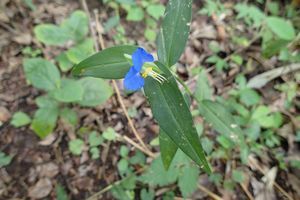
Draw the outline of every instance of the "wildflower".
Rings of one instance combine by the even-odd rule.
[[[124,85],[127,90],[133,91],[141,89],[144,85],[145,81],[144,79],[148,76],[150,76],[156,80],[161,83],[165,80],[165,78],[154,70],[155,68],[158,72],[158,68],[153,64],[154,60],[154,57],[143,49],[139,47],[132,55],[131,57],[133,65],[129,70],[126,75],[124,81]]]

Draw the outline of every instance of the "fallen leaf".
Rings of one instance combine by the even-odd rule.
[[[6,122],[10,119],[11,115],[11,113],[4,107],[0,107],[0,122],[4,123],[5,122]]]
[[[43,178],[45,179],[40,179],[35,185],[29,188],[29,194],[28,192],[29,197],[33,198],[34,199],[41,199],[49,195],[52,190],[52,184],[49,178]]]
[[[251,184],[253,188],[253,191],[255,196],[255,200],[275,200],[277,199],[275,194],[273,186],[274,184],[277,172],[277,168],[275,167],[274,167],[268,171],[262,179],[263,182],[260,182],[253,177],[251,180]]]
[[[37,167],[37,171],[39,172],[40,177],[47,177],[51,178],[56,176],[59,172],[59,167],[54,163],[48,163],[41,165]]]
[[[39,145],[45,146],[49,146],[50,145],[56,140],[57,136],[57,134],[51,134],[46,137],[46,138],[39,142]]]
[[[32,40],[32,36],[30,34],[26,33],[23,33],[19,35],[14,37],[13,40],[14,41],[20,44],[27,45],[29,45],[30,44]]]
[[[285,66],[273,69],[258,75],[250,79],[247,85],[248,87],[253,88],[261,88],[267,84],[270,81],[278,77],[283,75],[300,69],[300,63],[294,63],[296,64],[292,64]]]
[[[300,199],[300,179],[299,179],[294,175],[289,173],[288,176],[288,180],[291,186],[294,190],[294,192],[295,190],[298,197],[297,199]]]
[[[93,188],[94,180],[86,176],[84,177],[82,177],[78,178],[71,182],[72,185],[81,190],[91,190]]]

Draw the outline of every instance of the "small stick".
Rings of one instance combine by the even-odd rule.
[[[120,184],[127,179],[142,172],[148,168],[144,167],[142,168],[141,168],[128,176],[123,178],[123,179],[117,181],[107,186],[98,192],[94,194],[85,200],[97,200],[99,196],[107,192],[113,188],[113,187],[118,185]]]
[[[198,188],[212,198],[212,199],[217,200],[222,200],[222,197],[219,196],[215,194],[205,187],[199,184],[198,187]]]
[[[249,200],[254,200],[253,196],[252,195],[247,188],[243,183],[240,183],[240,185],[243,190],[247,196]]]
[[[131,139],[129,137],[118,134],[117,135],[119,138],[124,140],[129,143],[133,146],[135,147],[146,154],[150,157],[154,158],[156,157],[154,153],[153,155],[153,153],[149,151],[145,151],[145,149]]]
[[[128,114],[127,110],[124,103],[118,87],[115,80],[112,80],[112,83],[115,91],[117,95],[117,98],[126,117],[128,121],[129,125],[133,132],[135,136],[138,140],[141,145],[142,145],[145,150],[146,151],[150,152],[150,151],[147,147],[143,141],[140,137],[137,131],[134,126],[132,121]],[[100,24],[98,18],[98,13],[94,13],[96,14],[95,19],[96,17],[96,29],[98,33],[99,40],[101,43],[100,42],[101,49],[105,49],[105,46],[101,31]]]
[[[218,37],[219,40],[223,41],[225,40],[227,36],[226,37],[226,33],[224,25],[219,18],[214,12],[211,17],[212,17],[212,21],[213,20],[215,25],[217,29]]]
[[[115,91],[116,91],[118,102],[119,102],[124,113],[128,121],[129,125],[133,132],[135,136],[139,142],[142,146],[144,150],[144,151],[149,152],[146,154],[153,154],[148,148],[143,141],[139,135],[137,131],[134,126],[132,121],[128,114],[127,110],[125,106],[119,90],[115,81],[116,80],[112,80],[112,83]],[[99,13],[95,12],[96,24],[96,30],[98,34],[99,41],[101,46],[101,49],[104,49],[105,47],[104,41],[102,35],[101,26],[98,19],[98,14]],[[95,46],[96,51],[99,51],[100,49],[96,38],[96,34],[90,22],[90,28],[92,33],[92,37],[94,38],[95,43],[97,43]],[[82,0],[82,4],[85,11],[88,15],[91,22],[91,17],[90,12],[86,3],[86,0]]]
[[[87,0],[82,0],[81,3],[82,1],[82,5],[85,11],[88,16],[89,20],[90,23],[91,21],[91,15],[88,8],[86,1]],[[95,39],[96,39],[96,34],[94,29],[91,22],[90,24],[89,22],[89,25],[92,37]],[[94,42],[95,49],[98,51],[99,51],[99,46],[98,42]]]

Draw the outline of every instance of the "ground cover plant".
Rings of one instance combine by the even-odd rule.
[[[300,164],[299,151],[300,132],[299,125],[299,102],[300,62],[299,43],[300,15],[298,2],[258,1],[214,1],[170,0],[136,1],[132,0],[50,1],[45,5],[37,1],[26,0],[13,2],[7,1],[1,2],[0,29],[3,34],[0,44],[1,57],[0,70],[0,199],[143,199],[298,199],[300,182],[299,171]]]

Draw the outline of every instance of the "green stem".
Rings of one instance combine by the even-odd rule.
[[[179,78],[176,74],[172,72],[173,75],[176,79],[183,87],[190,96],[193,96],[193,93],[191,91],[182,79]]]

